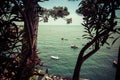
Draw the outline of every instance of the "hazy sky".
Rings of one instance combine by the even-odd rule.
[[[38,3],[43,7],[44,7],[48,9],[52,9],[55,5],[56,7],[59,6],[66,6],[67,7],[69,12],[70,12],[70,15],[66,17],[68,18],[72,18],[72,23],[68,25],[81,25],[82,19],[83,18],[79,15],[75,13],[76,9],[78,9],[78,4],[79,4],[81,0],[73,0],[75,1],[69,0],[71,1],[67,0],[49,0],[49,1]],[[67,25],[65,20],[61,18],[60,18],[54,21],[54,19],[50,17],[48,23],[46,23],[40,22],[40,25]]]

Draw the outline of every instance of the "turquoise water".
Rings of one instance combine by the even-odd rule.
[[[74,69],[78,54],[83,45],[88,41],[84,39],[82,39],[83,30],[84,30],[82,26],[71,26],[66,25],[62,26],[54,25],[49,26],[45,25],[41,25],[43,26],[39,26],[38,33],[38,41],[37,45],[38,49],[41,53],[40,52],[39,56],[42,60],[43,61],[45,66],[48,66],[44,68],[44,69],[48,68],[48,72],[51,74],[61,75],[66,76],[72,77]],[[85,78],[89,78],[91,80],[114,80],[115,76],[115,68],[112,63],[113,60],[117,58],[118,48],[119,43],[116,43],[113,47],[112,45],[112,49],[107,49],[106,46],[102,47],[98,52],[86,61],[84,63],[82,66],[81,75],[81,77]],[[49,57],[54,55],[55,56],[59,56],[60,59],[58,60],[54,60]],[[75,44],[80,48],[76,49],[71,49],[70,46]],[[63,38],[66,40],[61,40],[61,38]]]

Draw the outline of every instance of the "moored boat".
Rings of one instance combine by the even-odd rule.
[[[114,67],[115,66],[116,67],[118,63],[117,62],[115,59],[113,62]]]
[[[75,45],[72,45],[71,48],[76,49],[79,47]]]
[[[52,59],[58,60],[60,58],[57,56],[51,56]]]

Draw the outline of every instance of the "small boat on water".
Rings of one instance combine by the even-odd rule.
[[[107,49],[111,49],[111,47],[106,47]]]
[[[115,59],[113,62],[114,67],[115,66],[116,67],[118,63],[117,62]]]
[[[67,41],[69,39],[61,38],[61,40],[66,40]]]
[[[60,58],[57,56],[51,56],[52,59],[58,60]]]
[[[79,48],[75,45],[72,45],[71,48],[75,49]]]

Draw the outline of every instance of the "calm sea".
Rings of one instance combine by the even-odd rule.
[[[53,74],[59,75],[72,77],[73,73],[77,58],[79,52],[83,46],[87,41],[88,40],[83,39],[82,36],[84,34],[83,30],[84,32],[83,26],[65,25],[45,25],[40,25],[38,31],[38,41],[37,43],[38,49],[40,52],[39,56],[42,60],[43,61],[45,66],[44,69],[48,68],[48,73]],[[91,80],[114,80],[115,76],[115,72],[116,68],[114,67],[112,62],[113,62],[114,59],[117,59],[118,47],[120,44],[118,43],[115,44],[115,45],[111,47],[111,49],[106,48],[106,45],[100,49],[97,53],[84,62],[83,66],[82,64],[81,77],[84,78],[88,78]],[[54,60],[49,56],[57,56],[61,59],[57,60]],[[80,48],[76,49],[72,49],[70,46],[72,45],[76,45]],[[61,40],[61,38],[63,38],[66,40]]]

